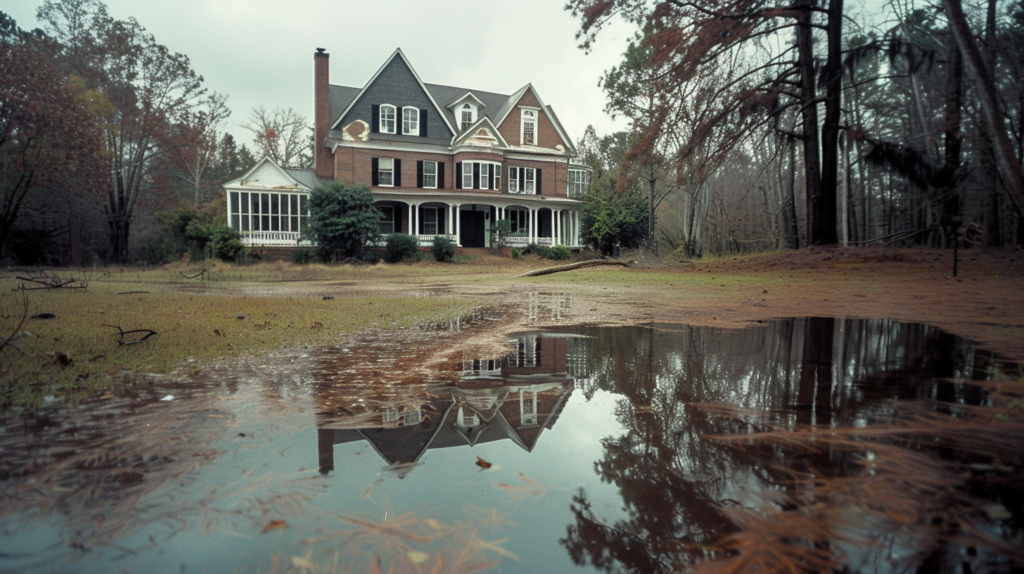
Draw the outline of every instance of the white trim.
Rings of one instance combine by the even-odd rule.
[[[340,115],[335,123],[330,129],[337,129],[345,117],[366,92],[368,88],[377,78],[396,56],[400,56],[417,81],[423,91],[434,106],[443,121],[453,135],[458,133],[450,123],[441,108],[434,99],[433,96],[422,81],[417,73],[400,48],[398,48],[384,63],[364,86]]]
[[[516,106],[515,104],[519,102],[527,90],[532,91],[541,109],[548,118],[552,125],[563,141],[567,150],[574,154],[575,152],[575,146],[568,137],[561,129],[549,110],[531,83],[526,85],[509,98],[515,100],[501,119],[496,125],[500,126]]]
[[[481,127],[486,127],[496,138],[499,142],[502,149],[510,148],[507,142],[500,133],[497,128],[490,119],[485,116],[478,120],[466,130],[454,136],[451,141],[451,147],[457,147],[461,141],[470,137]],[[493,147],[488,149],[494,149]]]
[[[377,187],[394,187],[394,176],[395,168],[394,164],[395,158],[385,158],[378,158],[377,180],[378,178]],[[383,171],[381,164],[384,160],[392,161],[392,165],[390,169],[391,183],[385,184],[381,183],[381,175]]]
[[[258,189],[262,190],[277,189],[279,188],[256,188],[244,187],[242,182],[249,178],[254,173],[265,163],[269,163],[277,169],[302,190],[308,192],[312,189],[300,182],[296,179],[286,170],[280,167],[275,161],[268,157],[263,157],[260,161],[256,162],[254,166],[243,175],[237,179],[221,184],[225,188],[231,187],[240,190]]]
[[[424,184],[422,189],[437,189],[438,175],[438,171],[437,167],[439,163],[435,160],[418,160],[422,161],[423,169],[423,178]],[[432,174],[434,178],[434,186],[428,186],[425,184],[425,180],[428,174],[426,172],[426,167],[428,163],[434,164],[434,173]]]
[[[420,109],[413,106],[402,106],[402,135],[406,135],[419,136],[420,130]],[[405,112],[412,109],[415,113],[414,123],[415,127],[411,132],[406,132],[405,127]]]
[[[446,107],[452,109],[454,113],[454,108],[463,102],[467,98],[471,98],[476,101],[477,106],[481,108],[486,106],[486,104],[476,96],[470,90],[462,96],[450,103],[445,106]]]
[[[538,134],[539,118],[537,114],[538,109],[526,106],[519,106],[521,119],[520,126],[520,145],[534,147],[538,147]],[[532,143],[525,143],[525,127],[529,123],[533,123]],[[532,118],[528,120],[527,113],[532,113]]]
[[[382,104],[379,106],[378,129],[378,133],[391,134],[397,135],[397,123],[398,119],[397,106],[390,104]],[[392,131],[385,131],[385,116],[384,118],[385,110],[389,108],[392,110]]]

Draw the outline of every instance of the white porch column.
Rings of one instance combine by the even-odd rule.
[[[408,232],[411,236],[413,233],[413,206],[410,202],[407,206],[408,206],[407,213],[408,216],[407,221]]]
[[[580,211],[573,211],[573,219],[574,223],[573,230],[573,235],[574,247],[580,247]]]
[[[461,214],[460,205],[456,204],[454,207],[455,211],[455,229],[456,241],[457,245],[461,246]]]
[[[529,243],[536,243],[536,218],[537,210],[533,208],[530,208],[529,215],[530,219],[529,224]]]
[[[557,225],[556,210],[552,208],[551,210],[551,246],[557,245]]]
[[[445,229],[445,234],[450,236],[452,233],[452,216],[451,218],[452,213],[451,206],[446,204],[447,206],[447,212],[445,216],[445,220],[446,224]]]

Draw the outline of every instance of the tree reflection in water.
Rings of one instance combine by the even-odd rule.
[[[986,444],[987,427],[975,425],[939,444],[921,439],[921,429],[940,428],[951,410],[963,416],[972,405],[986,404],[985,391],[956,379],[988,379],[998,374],[993,357],[935,328],[886,320],[807,319],[771,321],[765,328],[728,331],[680,326],[587,330],[591,376],[582,387],[588,398],[600,389],[620,395],[615,415],[628,432],[602,441],[604,454],[594,467],[602,479],[619,487],[626,517],[605,521],[583,488],[574,496],[571,510],[575,518],[561,542],[575,563],[611,572],[668,572],[700,566],[743,572],[768,555],[763,567],[795,570],[953,571],[985,536],[963,523],[968,512],[949,513],[943,504],[967,504],[967,494],[953,487],[978,490],[975,479],[963,480],[942,466],[946,460],[976,462],[986,454],[964,450]],[[924,401],[929,405],[919,422],[864,440],[863,429],[888,429],[894,415]],[[1005,450],[983,460],[1022,468],[1020,436],[999,443]],[[1018,475],[1018,486],[986,487],[987,499],[1022,502]],[[861,514],[874,496],[895,498],[904,515],[874,508],[872,517]],[[918,482],[898,473],[927,472]],[[759,542],[771,541],[775,548],[754,548]],[[725,556],[733,562],[707,562]]]

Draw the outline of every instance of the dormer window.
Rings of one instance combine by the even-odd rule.
[[[461,113],[461,124],[460,131],[469,128],[474,122],[474,109],[468,102],[462,106]]]
[[[396,133],[396,107],[389,104],[380,105],[380,113],[379,124],[381,133],[385,133],[392,134]]]
[[[403,115],[402,134],[407,135],[418,136],[420,131],[419,123],[420,121],[420,112],[418,108],[412,107],[403,107]]]
[[[521,117],[521,145],[533,146],[536,145],[537,111],[529,109],[523,109]]]

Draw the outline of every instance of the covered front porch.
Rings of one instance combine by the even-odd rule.
[[[428,196],[392,198],[375,192],[375,204],[383,214],[380,231],[382,239],[391,233],[403,233],[416,236],[421,247],[430,247],[436,235],[447,235],[460,247],[475,248],[497,247],[496,225],[499,220],[509,220],[511,233],[501,238],[502,245],[512,247],[524,247],[530,244],[576,248],[580,246],[580,203],[574,200],[550,199],[527,199],[521,196],[505,197],[466,195],[453,202],[450,194],[446,197],[432,197]]]

